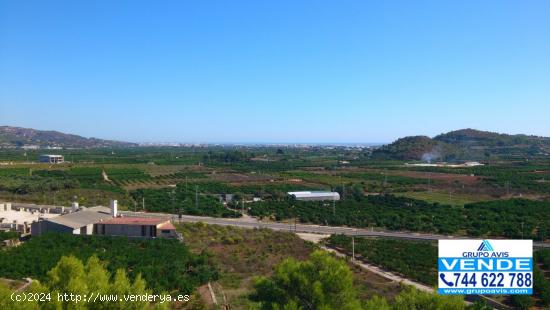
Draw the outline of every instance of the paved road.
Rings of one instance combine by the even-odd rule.
[[[338,234],[362,236],[371,236],[415,240],[430,240],[435,241],[441,239],[464,239],[464,237],[459,237],[447,235],[427,234],[408,232],[382,231],[378,230],[364,229],[345,227],[325,226],[308,224],[294,224],[271,222],[263,222],[250,217],[242,219],[218,218],[198,216],[183,215],[181,219],[176,215],[153,213],[147,213],[122,211],[122,214],[129,216],[172,217],[175,222],[203,222],[208,224],[212,224],[228,226],[234,226],[246,228],[265,228],[275,230],[299,232],[306,233],[329,234]],[[534,242],[534,247],[550,248],[550,243]]]

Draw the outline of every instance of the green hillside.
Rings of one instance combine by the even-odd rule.
[[[544,137],[524,135],[523,134],[513,135],[497,133],[472,129],[462,129],[438,135],[433,138],[425,136],[413,136],[401,138],[390,144],[381,147],[373,152],[373,157],[383,159],[438,161],[469,160],[482,160],[491,156],[526,156],[530,157],[540,155],[545,155],[550,153],[550,138]]]

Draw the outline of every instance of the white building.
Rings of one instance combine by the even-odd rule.
[[[45,154],[39,156],[39,162],[46,163],[63,163],[64,161],[64,157],[61,155],[57,155]]]
[[[287,194],[291,196],[294,196],[296,200],[311,201],[323,201],[327,200],[336,201],[340,200],[340,196],[338,192],[322,191],[298,191],[294,192],[288,192]]]
[[[31,224],[45,218],[52,218],[57,216],[59,214],[49,213],[49,209],[39,208],[24,208],[16,205],[14,206],[8,202],[0,202],[0,230],[8,230],[17,231],[23,234],[28,233],[31,229]]]

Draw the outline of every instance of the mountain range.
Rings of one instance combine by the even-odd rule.
[[[75,148],[90,148],[113,147],[133,147],[138,145],[133,143],[110,140],[106,140],[95,138],[88,138],[76,135],[63,133],[56,131],[48,131],[17,127],[7,126],[0,126],[0,148],[12,148],[29,146],[50,147]]]

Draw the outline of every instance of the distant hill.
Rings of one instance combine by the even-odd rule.
[[[390,144],[381,147],[373,152],[373,157],[380,158],[406,160],[442,161],[465,160],[481,160],[495,155],[502,156],[529,156],[542,155],[550,153],[550,138],[544,137],[525,135],[513,135],[497,133],[472,129],[462,129],[438,135],[433,138],[425,136],[413,136],[401,138]]]
[[[495,146],[499,147],[541,145],[550,145],[550,138],[546,137],[532,136],[520,134],[518,135],[513,135],[490,132],[471,129],[463,129],[450,132],[436,136],[434,140],[457,145],[468,146]]]
[[[106,140],[94,138],[87,138],[80,136],[71,134],[67,134],[56,131],[46,131],[26,128],[7,126],[0,126],[0,147],[7,148],[30,146],[34,145],[42,147],[84,148],[117,147],[132,147],[137,146],[137,144],[110,140]]]

